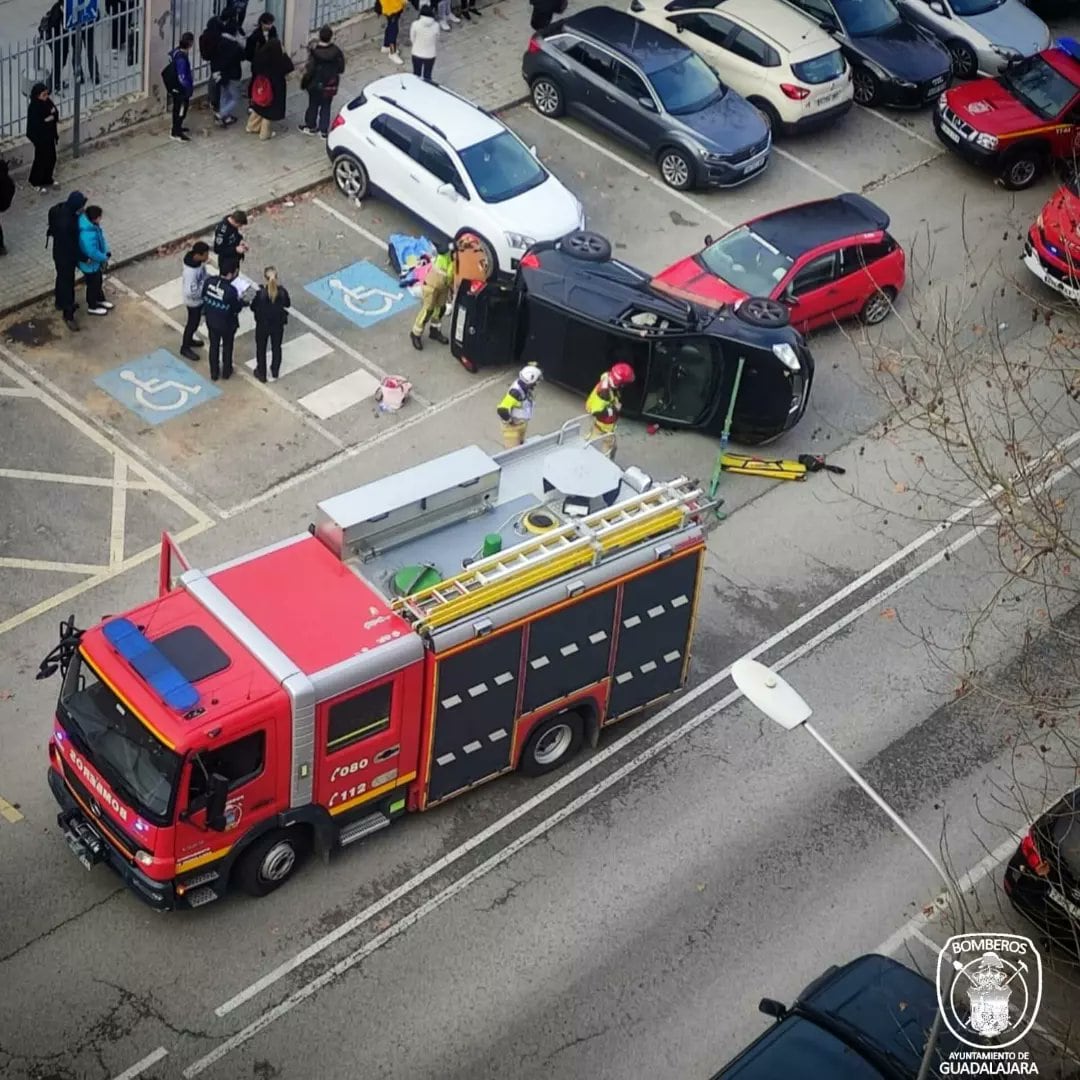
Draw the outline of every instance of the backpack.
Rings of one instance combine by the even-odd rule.
[[[250,92],[250,98],[253,105],[265,108],[273,102],[273,89],[269,78],[264,74],[260,74],[253,79]]]
[[[166,92],[170,94],[180,93],[182,90],[176,66],[175,57],[170,57],[168,64],[162,69],[161,76]]]

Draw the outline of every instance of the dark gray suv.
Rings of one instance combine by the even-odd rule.
[[[529,85],[534,105],[544,117],[554,118],[567,113],[604,130],[656,160],[663,181],[681,191],[693,187],[731,187],[747,181],[765,169],[771,149],[770,128],[756,108],[723,84],[714,71],[695,53],[670,35],[621,11],[596,6],[567,17],[532,36],[523,59],[523,76]]]

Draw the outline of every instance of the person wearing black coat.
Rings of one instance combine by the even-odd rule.
[[[56,184],[54,176],[57,158],[59,112],[44,83],[37,83],[32,87],[27,111],[26,136],[34,148],[34,155],[28,182],[42,193]]]
[[[0,160],[0,213],[6,212],[11,206],[16,189],[14,181],[10,176],[7,162]],[[4,237],[2,225],[0,225],[0,256],[6,255],[7,251],[4,242]]]
[[[69,330],[76,331],[80,329],[74,317],[77,307],[75,296],[75,276],[77,265],[81,257],[79,215],[88,202],[86,196],[78,191],[72,191],[64,202],[51,207],[48,216],[48,237],[52,243],[52,252],[55,270],[54,301],[56,309],[60,311]]]
[[[271,95],[268,104],[260,105],[252,101],[246,132],[258,135],[262,141],[272,137],[271,123],[284,119],[286,108],[286,77],[295,70],[292,60],[284,51],[279,38],[273,37],[255,53],[252,63],[252,86],[263,75],[269,80]]]
[[[219,261],[219,274],[207,279],[202,287],[203,315],[206,322],[209,340],[209,364],[211,380],[230,379],[233,372],[233,351],[239,316],[243,303],[233,283],[239,272],[239,264],[235,258],[222,257]]]
[[[567,0],[530,0],[532,11],[530,26],[535,31],[546,29],[551,23],[555,15],[565,12],[567,7]]]
[[[277,38],[277,33],[274,15],[265,11],[259,18],[256,28],[246,38],[244,50],[244,57],[249,63],[253,63],[256,52],[271,40]]]
[[[261,382],[267,382],[266,352],[268,342],[271,349],[270,375],[275,381],[279,376],[282,360],[282,341],[291,301],[287,290],[279,284],[277,270],[271,266],[264,269],[264,283],[259,289],[251,304],[251,308],[255,322],[256,360],[255,376]]]

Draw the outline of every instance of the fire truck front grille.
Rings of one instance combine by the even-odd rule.
[[[95,796],[85,786],[64,761],[63,766],[63,773],[65,781],[69,787],[77,796],[84,806],[92,809],[95,805],[99,805]],[[123,836],[123,832],[111,821],[107,821],[107,825],[110,830]],[[97,823],[96,818],[92,816],[88,819],[93,824]],[[127,857],[127,851],[121,853]],[[104,837],[108,842],[108,836]]]

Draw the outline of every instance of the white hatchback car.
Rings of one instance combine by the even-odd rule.
[[[582,203],[539,162],[536,153],[495,117],[454,92],[409,74],[396,74],[374,80],[339,112],[332,125],[326,142],[336,184],[345,195],[358,201],[376,190],[449,239],[470,232],[484,243],[489,263],[494,273],[512,274],[525,250],[535,242],[554,240],[586,226]]]
[[[637,17],[678,36],[714,68],[724,82],[761,110],[775,133],[793,133],[828,126],[851,108],[853,99],[852,75],[836,41],[813,21],[776,0],[631,0],[629,10]]]

